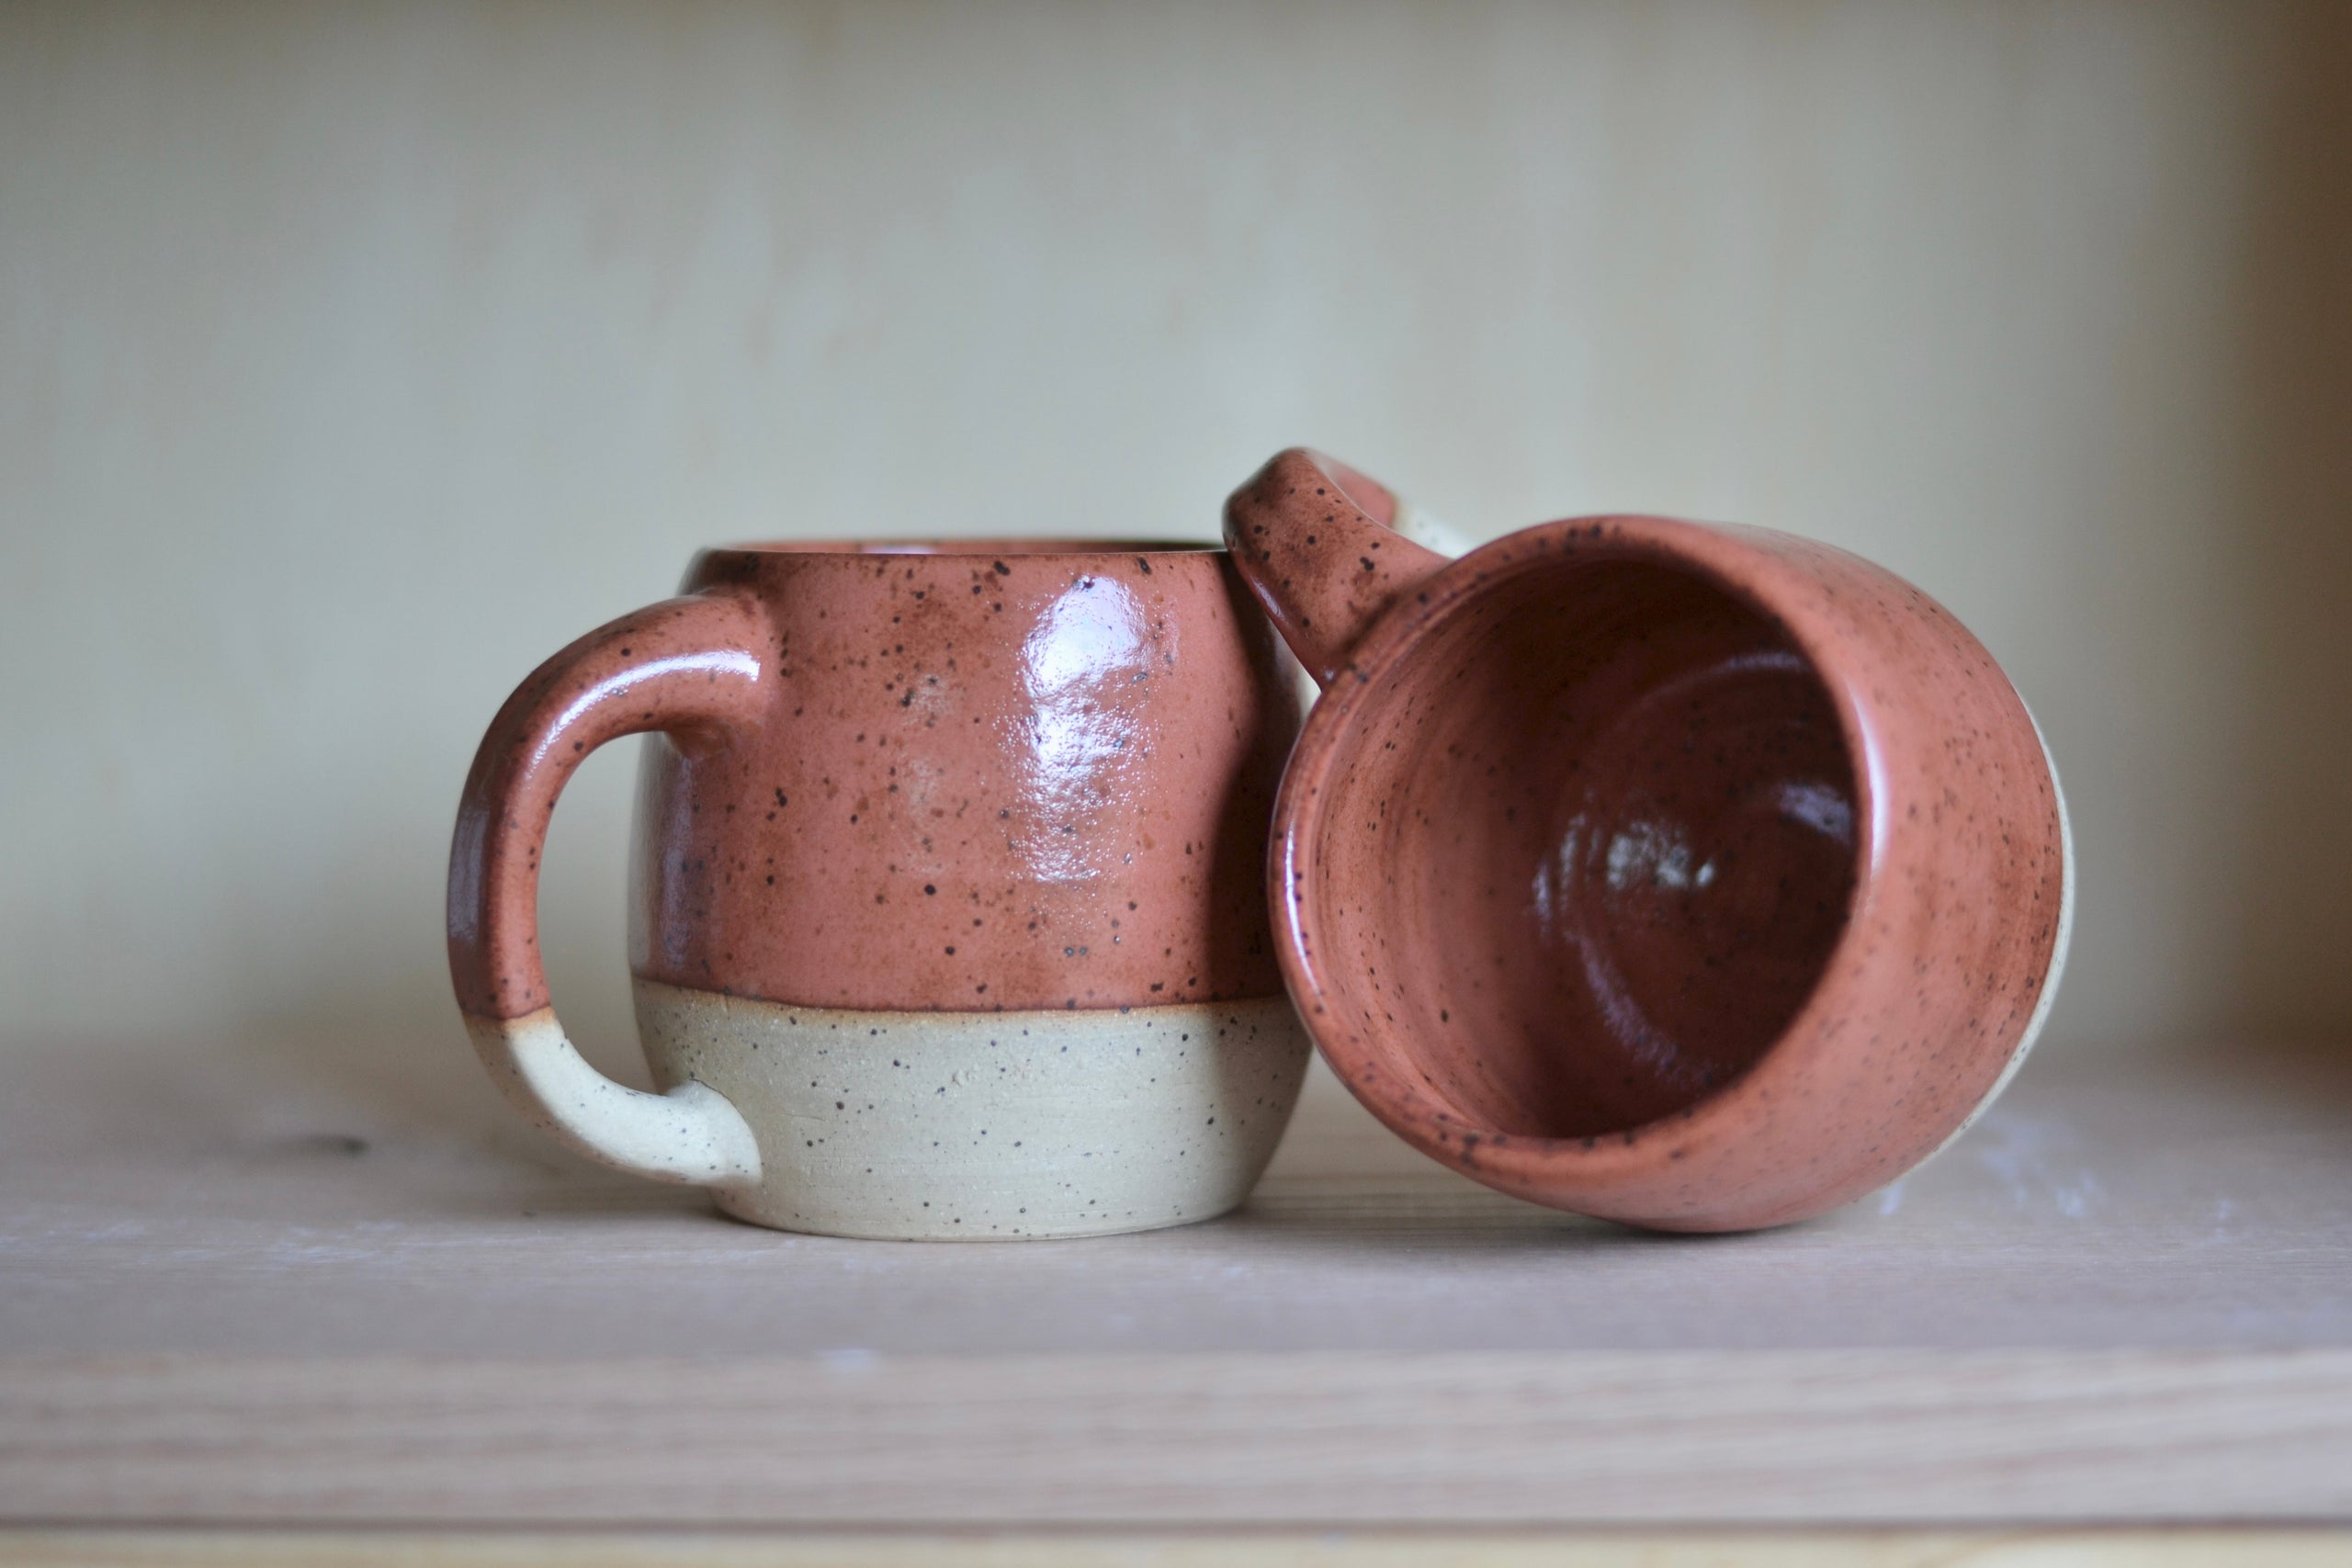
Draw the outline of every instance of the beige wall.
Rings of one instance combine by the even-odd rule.
[[[445,834],[474,739],[506,689],[560,641],[668,588],[696,542],[789,532],[1213,529],[1220,495],[1276,446],[1308,440],[1364,463],[1478,533],[1578,510],[1634,506],[1778,525],[1851,546],[1917,579],[1978,629],[2041,714],[2075,801],[2085,879],[2076,964],[2052,1029],[2061,1049],[2352,1026],[2352,7],[2098,5],[900,6],[6,7],[0,26],[0,1029],[221,1034],[342,1024],[457,1051],[437,931]],[[560,821],[546,901],[556,987],[606,1061],[624,1056],[620,892],[628,758],[594,762]]]

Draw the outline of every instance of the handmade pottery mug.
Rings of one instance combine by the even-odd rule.
[[[1295,1103],[1309,1049],[1280,984],[1262,886],[1270,806],[1299,713],[1272,640],[1223,551],[1182,547],[1010,541],[926,545],[759,546],[704,551],[675,598],[613,622],[557,654],[525,682],[492,721],[466,784],[452,850],[447,923],[454,985],[474,1044],[509,1100],[575,1151],[649,1178],[708,1184],[726,1213],[780,1228],[869,1236],[980,1238],[1104,1234],[1203,1219],[1238,1204],[1263,1168]],[[541,848],[560,789],[588,751],[633,732],[651,732],[640,773],[630,956],[641,1040],[661,1095],[616,1085],[577,1055],[550,1008],[537,945],[535,903]]]
[[[1990,655],[1950,614],[1908,583],[1844,551],[1770,531],[1621,515],[1553,522],[1505,536],[1449,563],[1388,530],[1395,498],[1351,468],[1297,449],[1281,454],[1229,500],[1225,526],[1238,566],[1297,656],[1326,688],[1295,750],[1277,802],[1270,882],[1282,968],[1309,1031],[1343,1081],[1383,1122],[1422,1151],[1499,1190],[1553,1206],[1662,1229],[1704,1231],[1767,1226],[1818,1213],[1896,1178],[1954,1137],[2007,1081],[2045,1019],[2067,942],[2074,874],[2059,784],[2033,719]]]

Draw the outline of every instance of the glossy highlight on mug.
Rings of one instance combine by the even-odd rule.
[[[1110,852],[1090,830],[1103,811],[1129,807],[1147,779],[1141,762],[1157,739],[1140,705],[1122,701],[1150,677],[1155,659],[1172,669],[1176,656],[1146,626],[1142,608],[1125,586],[1111,578],[1084,577],[1069,585],[1041,615],[1021,648],[1022,677],[1031,707],[1012,727],[1012,742],[1019,750],[1022,807],[1015,829],[1018,850],[1041,883],[1077,883],[1111,873],[1091,857]]]

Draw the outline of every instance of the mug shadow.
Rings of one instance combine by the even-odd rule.
[[[1319,1252],[1360,1258],[1406,1256],[1437,1264],[1508,1256],[1568,1254],[1590,1257],[1703,1248],[1736,1242],[1738,1237],[1650,1232],[1546,1209],[1492,1192],[1434,1195],[1419,1183],[1364,1183],[1341,1193],[1302,1192],[1294,1189],[1258,1193],[1235,1213],[1212,1223],[1222,1237],[1243,1247],[1306,1259]]]
[[[1391,1134],[1351,1098],[1318,1058],[1310,1070],[1297,1111],[1272,1165],[1247,1203],[1216,1224],[1225,1236],[1244,1247],[1303,1255],[1321,1250],[1428,1257],[1430,1260],[1549,1252],[1603,1255],[1720,1245],[1735,1237],[1652,1232],[1547,1208],[1504,1194],[1429,1159]]]

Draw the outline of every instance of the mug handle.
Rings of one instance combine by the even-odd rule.
[[[1396,598],[1445,565],[1449,558],[1413,542],[1398,530],[1420,516],[1391,491],[1351,468],[1305,447],[1280,452],[1227,501],[1224,523],[1226,543],[1255,597],[1307,672],[1326,689],[1347,666],[1349,655],[1372,624]]]
[[[507,1100],[529,1120],[575,1153],[658,1180],[726,1186],[758,1182],[762,1160],[751,1128],[734,1106],[715,1089],[692,1079],[660,1096],[629,1089],[603,1076],[574,1050],[550,1005],[537,942],[537,899],[541,852],[560,792],[590,750],[628,734],[661,730],[692,756],[722,750],[732,729],[755,724],[766,686],[758,649],[765,642],[759,609],[735,593],[675,598],[615,620],[562,649],[526,678],[501,708],[480,745],[463,793],[452,844],[447,906],[449,958],[454,987],[474,1047]]]

